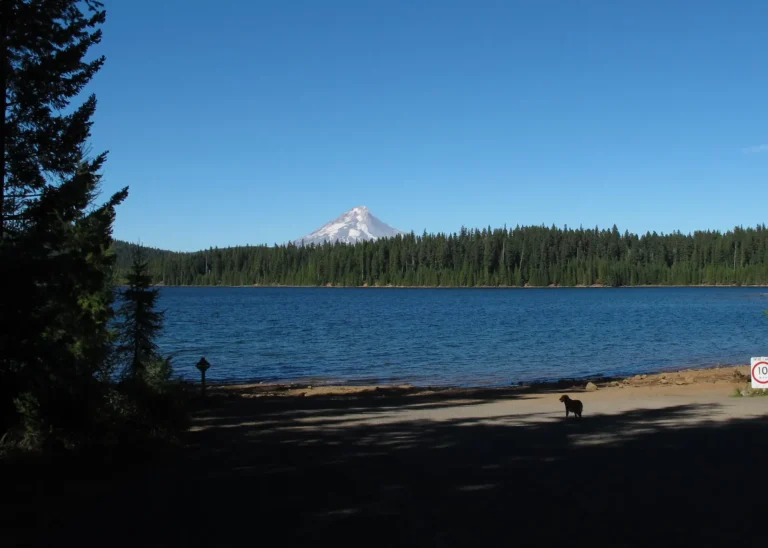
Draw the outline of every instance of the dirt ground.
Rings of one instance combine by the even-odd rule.
[[[411,387],[348,387],[257,385],[212,388],[195,413],[194,423],[177,452],[145,456],[142,462],[95,477],[94,470],[72,469],[68,482],[29,481],[39,503],[26,509],[15,504],[18,521],[1,521],[10,540],[35,539],[27,545],[71,544],[75,546],[186,546],[303,545],[329,542],[333,545],[384,546],[551,545],[582,540],[597,545],[634,546],[677,544],[732,545],[765,540],[761,528],[768,516],[764,481],[768,451],[768,397],[732,397],[736,390],[748,387],[747,366],[595,380],[597,390],[587,391],[582,381],[493,389],[430,389]],[[558,398],[563,392],[584,403],[583,419],[567,418]]]

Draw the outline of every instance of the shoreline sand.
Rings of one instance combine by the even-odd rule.
[[[595,376],[582,378],[499,386],[460,387],[456,386],[417,386],[407,383],[354,385],[348,384],[320,384],[309,382],[270,382],[231,384],[210,384],[207,389],[210,396],[255,398],[268,397],[359,396],[412,396],[430,394],[440,394],[446,396],[463,396],[481,392],[486,394],[525,393],[549,393],[553,391],[588,392],[586,385],[593,382],[596,387],[595,392],[616,391],[624,393],[627,389],[643,388],[650,391],[663,390],[678,392],[695,391],[717,387],[733,390],[738,387],[745,388],[750,384],[749,365],[728,365],[665,371],[649,374],[613,377]]]

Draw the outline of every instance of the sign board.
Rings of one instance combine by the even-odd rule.
[[[768,389],[768,357],[751,357],[751,384],[752,388],[763,389]]]
[[[204,373],[209,367],[210,369],[210,363],[203,357],[196,365],[196,366],[200,371]]]

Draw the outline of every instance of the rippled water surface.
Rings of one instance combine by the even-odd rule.
[[[213,365],[206,375],[210,380],[313,380],[317,382],[408,382],[419,385],[500,385],[524,381],[603,374],[624,374],[673,368],[749,362],[750,356],[768,354],[768,318],[761,311],[768,308],[768,290],[761,288],[534,289],[524,290],[258,288],[162,288],[160,307],[166,310],[165,330],[160,341],[161,351],[171,355],[177,372],[190,379],[200,378],[194,364],[204,355]]]

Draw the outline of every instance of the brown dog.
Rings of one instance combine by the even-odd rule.
[[[572,399],[566,395],[562,395],[559,400],[565,404],[566,413],[566,417],[568,417],[571,411],[577,418],[581,418],[583,407],[582,401]]]

